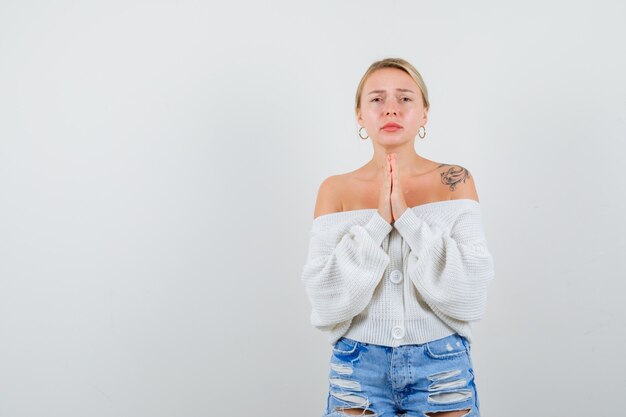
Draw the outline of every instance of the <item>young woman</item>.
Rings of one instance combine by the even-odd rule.
[[[325,416],[429,416],[446,417],[479,416],[479,403],[471,356],[471,323],[483,317],[489,284],[494,276],[493,263],[484,234],[481,208],[472,176],[465,167],[429,160],[417,154],[414,145],[416,135],[424,139],[429,105],[427,89],[419,72],[404,59],[390,58],[373,63],[363,76],[356,91],[355,113],[360,127],[358,133],[363,140],[371,139],[373,147],[373,158],[357,170],[325,179],[319,187],[307,259],[302,272],[302,281],[312,305],[311,324],[328,334],[332,349],[329,374],[329,389]]]

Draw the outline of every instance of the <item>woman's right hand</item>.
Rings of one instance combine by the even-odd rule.
[[[386,166],[384,169],[383,182],[380,193],[379,202],[378,212],[388,223],[392,224],[393,222],[391,206],[391,191],[392,181],[391,172],[390,155],[387,155],[386,160]]]

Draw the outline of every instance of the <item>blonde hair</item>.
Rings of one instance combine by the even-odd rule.
[[[400,58],[386,58],[372,63],[361,79],[356,92],[355,101],[355,113],[358,115],[363,87],[368,77],[377,70],[384,68],[396,68],[404,71],[413,79],[420,89],[425,110],[429,109],[428,91],[421,75],[414,66],[405,60]]]

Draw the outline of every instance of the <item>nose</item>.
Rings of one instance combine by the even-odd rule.
[[[396,115],[397,113],[395,106],[392,104],[387,108],[386,115],[390,115],[391,114]]]

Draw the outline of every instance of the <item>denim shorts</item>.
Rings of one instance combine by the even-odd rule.
[[[470,410],[463,417],[479,417],[479,404],[471,356],[471,347],[467,339],[456,332],[446,337],[425,343],[390,347],[366,343],[343,337],[339,339],[333,347],[330,363],[328,400],[324,417],[344,417],[352,414],[342,413],[342,409],[354,408],[364,416],[373,417],[423,417],[430,413],[459,410]]]

